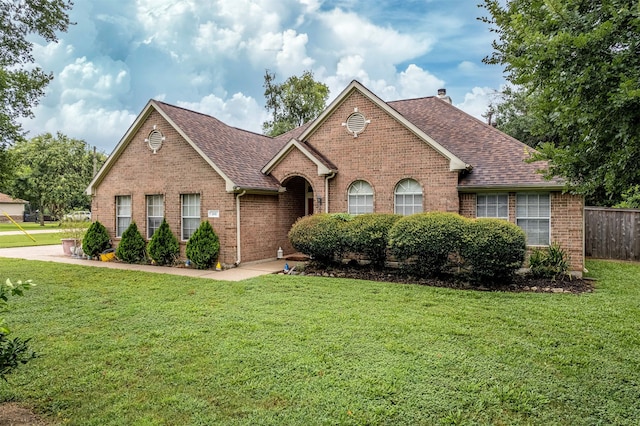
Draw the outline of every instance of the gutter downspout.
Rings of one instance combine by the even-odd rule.
[[[246,190],[243,190],[242,192],[236,195],[236,227],[237,249],[237,258],[234,264],[237,266],[241,263],[241,231],[240,208],[240,198],[246,194]]]
[[[325,176],[325,213],[329,213],[329,180],[336,176],[336,172],[334,171],[333,170],[330,174]]]

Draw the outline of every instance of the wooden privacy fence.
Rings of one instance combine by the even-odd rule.
[[[640,261],[640,209],[621,209],[597,207],[585,207],[584,213],[585,227],[585,255],[588,257]]]

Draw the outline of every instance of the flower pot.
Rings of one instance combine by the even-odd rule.
[[[65,255],[70,256],[72,255],[72,249],[76,246],[78,241],[76,239],[72,238],[65,238],[61,239],[62,244],[63,252]]]

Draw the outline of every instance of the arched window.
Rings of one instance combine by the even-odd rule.
[[[373,213],[373,189],[369,183],[360,180],[352,183],[348,190],[348,212],[351,214],[356,214]]]
[[[412,179],[404,179],[397,184],[395,190],[395,214],[408,215],[415,213],[419,213],[423,211],[423,204],[422,189],[419,183]]]

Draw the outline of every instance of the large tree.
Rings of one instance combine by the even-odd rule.
[[[265,95],[266,101],[265,108],[271,112],[272,119],[263,123],[263,131],[270,136],[276,136],[282,134],[316,118],[324,110],[329,94],[329,89],[325,84],[315,81],[311,71],[306,71],[300,76],[291,76],[283,83],[279,84],[275,82],[276,75],[266,70],[264,78]]]
[[[42,213],[45,209],[57,216],[73,209],[86,209],[90,204],[90,199],[84,192],[94,175],[94,170],[102,165],[107,157],[103,153],[95,154],[84,141],[70,138],[60,133],[55,136],[47,133],[35,137],[29,140],[18,141],[9,151],[14,160],[18,165],[16,174],[9,192],[12,196],[28,200],[33,208],[38,208]],[[44,219],[40,214],[41,225]]]
[[[544,136],[552,140],[539,145],[540,155],[535,158],[552,160],[548,175],[563,176],[573,191],[586,195],[589,200],[603,204],[614,204],[625,190],[640,182],[640,67],[640,7],[637,0],[613,0],[603,1],[581,0],[511,0],[505,3],[498,0],[484,0],[482,5],[492,16],[482,19],[491,25],[498,38],[493,42],[494,53],[485,59],[486,63],[503,65],[508,80],[523,91],[527,114],[538,126],[532,130],[535,137]]]
[[[33,66],[34,60],[32,55],[33,45],[32,41],[34,35],[39,36],[50,42],[57,42],[56,31],[67,31],[69,24],[68,11],[72,6],[71,1],[59,0],[0,0],[0,188],[6,183],[8,177],[13,171],[7,158],[7,147],[22,138],[24,133],[18,119],[32,116],[32,109],[43,95],[45,88],[53,77],[37,66]]]

